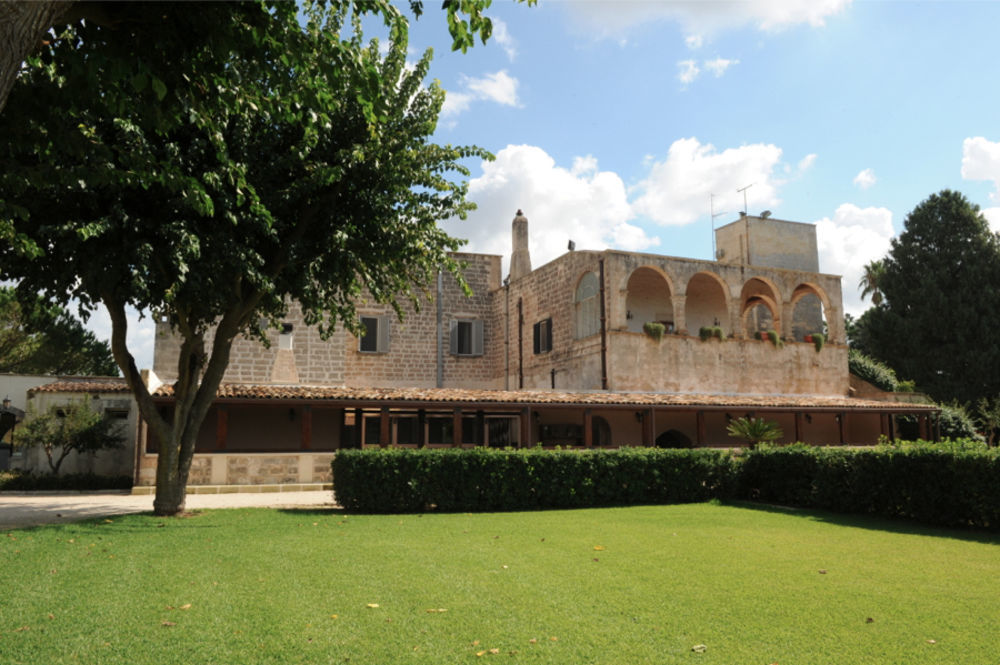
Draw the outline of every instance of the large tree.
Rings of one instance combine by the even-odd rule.
[[[76,2],[72,0],[0,0],[0,111],[4,108],[9,94],[25,60],[45,44],[45,37],[52,28],[82,20],[114,28],[124,21],[136,20],[136,8],[117,1],[103,2],[96,1]],[[446,14],[448,28],[453,40],[452,49],[464,52],[474,45],[477,35],[484,44],[492,34],[492,20],[484,13],[493,0],[444,0],[442,7]],[[170,8],[160,3],[149,3],[137,13],[145,13],[149,19],[175,9],[187,12],[196,11],[196,7],[188,3]],[[378,11],[378,0],[355,0],[358,11]],[[418,18],[423,13],[423,0],[409,0],[410,10]],[[538,0],[527,0],[528,4],[535,4]]]
[[[42,374],[118,375],[118,369],[108,344],[98,339],[66,308],[50,303],[36,293],[18,294],[13,287],[0,287],[0,372]]]
[[[974,403],[980,397],[1000,394],[1000,347],[995,340],[1000,326],[1000,242],[977,207],[958,192],[945,190],[921,202],[906,218],[904,231],[893,240],[890,252],[884,261],[878,285],[883,295],[883,304],[865,313],[870,352],[893,368],[900,375],[915,380],[919,387],[940,402],[956,400],[962,403]]]
[[[289,3],[163,6],[151,21],[142,4],[135,6],[136,20],[120,22],[114,31],[93,23],[72,27],[31,61],[0,117],[0,230],[0,278],[21,280],[21,287],[64,300],[74,298],[87,310],[102,302],[112,316],[112,351],[159,446],[155,513],[181,512],[197,433],[222,379],[234,339],[241,334],[262,336],[261,321],[278,322],[292,298],[301,304],[308,322],[328,334],[339,324],[356,326],[355,300],[365,287],[375,299],[398,307],[398,298],[416,299],[412,285],[427,284],[440,268],[458,273],[450,253],[460,245],[438,228],[437,221],[467,213],[466,184],[450,178],[469,175],[461,159],[488,156],[478,149],[430,144],[444,94],[436,84],[423,88],[430,52],[411,68],[406,60],[407,22],[389,2],[374,1],[307,6],[300,25],[299,8]],[[126,306],[153,313],[169,323],[181,339],[173,415],[168,420],[155,407],[126,345]],[[358,6],[383,18],[391,44],[383,57],[378,43],[362,40]]]

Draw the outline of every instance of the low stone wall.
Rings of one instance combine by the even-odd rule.
[[[206,485],[273,485],[332,482],[331,464],[334,453],[299,453],[237,454],[213,453],[209,454],[196,454],[193,460],[188,482],[189,486]],[[138,485],[151,486],[155,484],[156,455],[144,455],[140,463]]]

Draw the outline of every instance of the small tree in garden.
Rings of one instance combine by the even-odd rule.
[[[124,438],[119,423],[106,419],[102,413],[90,409],[85,401],[81,400],[66,405],[50,407],[47,411],[41,414],[36,414],[27,421],[19,434],[19,445],[25,447],[40,447],[44,451],[50,468],[54,474],[58,475],[61,464],[73,451],[80,454],[97,452],[101,450],[122,448],[124,444]]]
[[[772,443],[783,436],[783,430],[775,421],[768,421],[762,418],[741,417],[731,421],[727,427],[728,436],[746,441],[750,450],[760,443]]]

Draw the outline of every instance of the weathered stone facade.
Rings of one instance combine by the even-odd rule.
[[[291,305],[282,330],[272,332],[270,348],[244,338],[235,343],[224,383],[358,388],[425,388],[726,395],[847,397],[849,389],[840,277],[818,273],[814,226],[747,216],[718,230],[721,261],[698,260],[620,251],[571,251],[534,270],[513,272],[502,284],[500,256],[460,253],[471,295],[466,295],[451,274],[424,286],[419,309],[403,302],[404,319],[398,320],[390,308],[360,300],[357,309],[367,332],[363,340],[340,328],[326,341],[304,323],[300,308]],[[489,445],[490,435],[520,444],[579,445],[582,435],[590,445],[649,445],[672,432],[700,445],[725,445],[729,412],[692,407],[665,411],[551,405],[453,408],[445,402],[421,406],[306,402],[288,397],[251,403],[234,400],[214,405],[199,437],[192,484],[280,484],[329,481],[330,451],[362,444],[450,445],[459,429],[470,430],[455,445]],[[825,410],[806,420],[799,401],[795,408],[775,415],[791,437],[868,441],[886,428],[877,416],[852,418]],[[158,327],[154,370],[167,383],[174,378],[179,345],[167,329]],[[520,213],[514,224],[514,251],[528,267],[526,220]],[[140,463],[140,482],[153,482],[148,454]],[[820,351],[806,336],[820,334],[827,340]],[[770,330],[783,340],[777,345],[759,335]],[[662,325],[662,338],[646,331],[649,323]],[[702,340],[702,328],[715,330],[718,336]]]

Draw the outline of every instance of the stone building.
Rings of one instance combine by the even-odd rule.
[[[822,444],[874,444],[880,436],[893,436],[893,415],[916,415],[926,437],[931,435],[932,406],[851,397],[839,276],[819,273],[814,226],[748,215],[716,230],[717,260],[698,260],[612,250],[570,251],[537,269],[530,266],[527,219],[519,211],[513,222],[513,250],[508,278],[502,278],[500,255],[459,254],[471,297],[450,274],[423,288],[428,293],[419,310],[409,306],[400,322],[388,307],[362,301],[357,305],[364,333],[359,338],[341,328],[324,341],[293,304],[280,330],[272,331],[269,348],[249,339],[237,340],[217,399],[203,425],[190,478],[191,485],[275,484],[288,485],[329,481],[331,457],[338,448],[376,445],[411,446],[730,446],[736,443],[725,434],[728,420],[745,415],[763,416],[782,425],[785,440]],[[159,325],[151,386],[163,408],[169,410],[179,344],[167,326]],[[137,485],[153,484],[156,444],[142,433],[136,473]],[[823,334],[822,348],[807,339]]]

